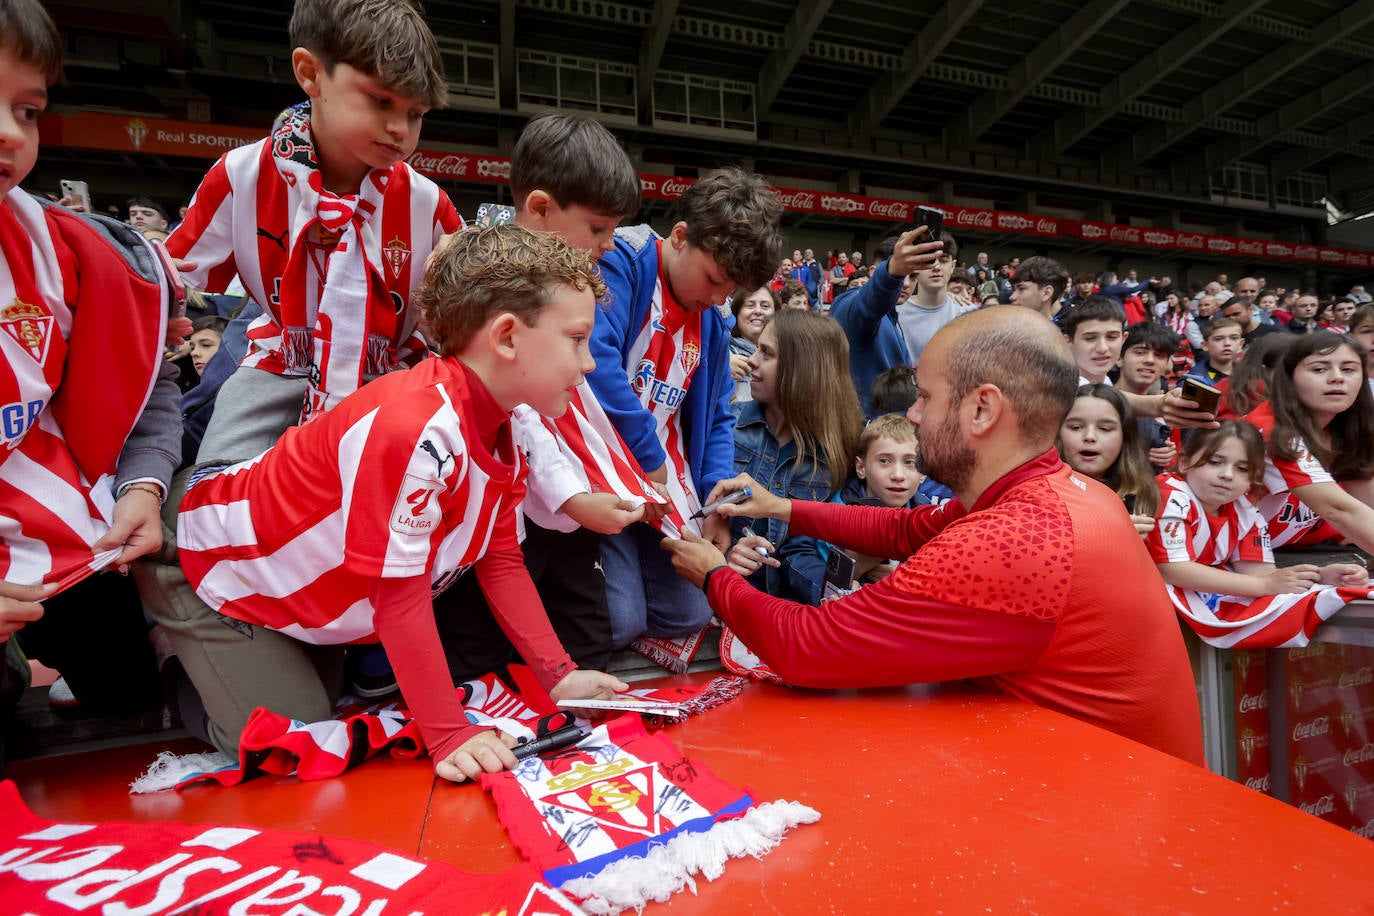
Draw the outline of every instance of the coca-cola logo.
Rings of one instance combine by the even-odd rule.
[[[1106,229],[1094,224],[1084,223],[1081,227],[1081,234],[1086,239],[1096,239],[1105,237],[1108,234]]]
[[[1114,241],[1119,241],[1133,243],[1138,243],[1140,240],[1140,232],[1139,228],[1114,226],[1110,230],[1110,238]]]
[[[1347,263],[1352,266],[1365,267],[1369,266],[1370,260],[1369,255],[1365,253],[1347,252],[1346,257]]]
[[[1360,748],[1346,750],[1343,756],[1343,762],[1345,766],[1349,766],[1368,763],[1374,760],[1374,743],[1367,743]]]
[[[1342,672],[1338,679],[1338,687],[1345,688],[1364,686],[1374,683],[1374,667],[1364,666],[1352,672]]]
[[[1244,785],[1248,788],[1264,793],[1269,793],[1271,786],[1271,779],[1270,774],[1266,773],[1263,777],[1250,777],[1246,779]]]
[[[1242,695],[1238,705],[1239,712],[1244,713],[1268,709],[1268,691],[1253,695]]]
[[[407,160],[409,165],[415,170],[425,174],[446,177],[465,177],[468,173],[468,163],[472,157],[449,154],[427,154],[421,151],[417,151]]]
[[[1176,236],[1176,241],[1179,246],[1189,248],[1199,249],[1203,248],[1205,240],[1203,235],[1199,234],[1189,234],[1181,233]]]
[[[1038,234],[1057,235],[1059,230],[1058,224],[1056,219],[1046,218],[1041,217],[1036,223],[1035,230]]]
[[[1324,736],[1330,733],[1330,716],[1319,716],[1308,722],[1301,722],[1294,726],[1292,733],[1292,740],[1297,741]]]
[[[1212,237],[1207,240],[1207,248],[1212,251],[1223,252],[1229,253],[1236,249],[1236,244],[1229,239],[1217,237]]]
[[[695,180],[672,177],[665,179],[662,184],[660,190],[663,196],[671,198],[680,198]]]
[[[1143,233],[1143,240],[1146,244],[1163,246],[1172,245],[1175,240],[1174,234],[1170,232],[1147,230]]]
[[[510,160],[479,158],[476,165],[476,172],[479,177],[485,177],[508,180],[510,173]]]
[[[846,196],[837,196],[821,195],[821,206],[822,210],[839,213],[865,212],[865,205],[859,201]]]
[[[879,217],[897,221],[905,221],[908,217],[910,205],[896,200],[887,200],[873,199],[868,202],[868,216],[873,217]]]
[[[1289,660],[1294,661],[1310,658],[1323,657],[1326,653],[1326,646],[1322,643],[1310,643],[1308,646],[1289,649],[1287,656]]]
[[[1320,259],[1325,262],[1343,262],[1345,258],[1342,252],[1330,249],[1320,249]]]
[[[998,228],[1011,231],[1022,231],[1031,227],[1034,225],[1033,221],[1017,214],[1003,213],[998,213],[996,220]]]
[[[812,192],[793,190],[794,191],[778,192],[777,196],[784,209],[809,211],[815,208],[816,193]]]
[[[1313,802],[1300,804],[1299,808],[1306,813],[1318,816],[1322,816],[1333,813],[1335,809],[1334,794],[1325,795]]]
[[[1237,244],[1238,253],[1250,255],[1262,255],[1264,248],[1262,243],[1255,241],[1240,240]]]
[[[1317,258],[1317,250],[1316,246],[1304,245],[1302,246],[1295,246],[1294,251],[1294,256],[1298,258],[1312,260]]]
[[[993,211],[961,209],[956,213],[955,220],[956,225],[991,229],[993,225]]]
[[[1269,243],[1265,246],[1267,255],[1282,257],[1288,257],[1292,255],[1293,251],[1292,247],[1281,243]]]

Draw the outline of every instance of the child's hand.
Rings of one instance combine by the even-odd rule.
[[[589,669],[576,669],[559,681],[549,693],[554,702],[581,699],[590,699],[605,700],[614,698],[615,693],[630,690],[629,685],[613,675]]]
[[[1170,441],[1164,445],[1149,449],[1148,454],[1150,463],[1155,466],[1167,468],[1172,464],[1177,455],[1177,447]]]
[[[645,503],[637,507],[613,493],[580,493],[570,498],[560,507],[560,511],[566,514],[584,528],[609,535],[618,533],[627,526],[644,518],[645,514]]]
[[[1265,589],[1264,594],[1287,594],[1302,593],[1322,581],[1322,572],[1317,566],[1310,564],[1300,564],[1278,569],[1262,577]]]
[[[1369,575],[1367,570],[1361,565],[1353,563],[1338,563],[1327,565],[1321,569],[1321,580],[1325,585],[1355,588],[1363,588],[1369,584]]]
[[[5,643],[11,634],[23,628],[26,623],[36,621],[42,617],[44,610],[37,602],[53,593],[55,584],[30,586],[24,586],[0,580],[0,644]]]
[[[732,353],[729,358],[730,360],[730,369],[733,380],[737,382],[745,380],[749,374],[748,363],[749,357]]]
[[[1153,516],[1132,514],[1130,518],[1141,538],[1145,538],[1155,529],[1156,521]]]
[[[1162,395],[1161,410],[1161,417],[1167,425],[1173,428],[1216,428],[1220,425],[1216,420],[1215,415],[1199,409],[1197,402],[1184,398],[1181,388],[1174,388]]]
[[[112,565],[124,565],[138,557],[155,552],[162,547],[163,535],[160,511],[160,503],[156,495],[141,487],[130,487],[116,500],[111,528],[93,545],[92,551],[96,554],[122,546],[122,552]]]
[[[765,564],[776,568],[780,567],[780,562],[772,555],[776,550],[773,544],[763,537],[755,534],[748,534],[741,537],[731,548],[726,558],[728,565],[742,576],[750,576]]]
[[[468,779],[477,779],[484,772],[496,773],[514,767],[518,762],[510,749],[516,743],[514,738],[504,733],[485,731],[463,743],[446,758],[435,763],[435,772],[440,777],[459,784]]]

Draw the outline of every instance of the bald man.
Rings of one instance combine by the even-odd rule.
[[[816,608],[774,598],[754,590],[710,543],[694,537],[663,541],[679,573],[705,589],[712,607],[752,650],[790,685],[846,689],[982,677],[994,689],[1092,723],[1199,765],[1203,762],[1200,720],[1189,660],[1164,586],[1121,501],[1106,487],[1069,469],[1054,451],[1055,434],[1075,395],[1078,373],[1056,328],[1033,311],[1009,306],[970,312],[942,328],[926,347],[918,373],[918,397],[908,416],[920,427],[918,469],[952,487],[958,499],[942,506],[907,510],[783,500],[743,475],[717,485],[710,500],[752,484],[752,498],[722,509],[722,514],[786,520],[792,533],[814,536],[870,556],[907,557],[888,578]]]

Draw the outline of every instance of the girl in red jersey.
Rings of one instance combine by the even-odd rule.
[[[1269,376],[1269,400],[1252,410],[1245,418],[1259,429],[1267,444],[1263,483],[1265,492],[1257,502],[1274,547],[1305,544],[1339,536],[1368,552],[1374,552],[1374,518],[1370,482],[1374,475],[1374,397],[1366,383],[1365,357],[1347,337],[1327,331],[1303,335],[1284,352]]]
[[[1144,537],[1155,527],[1154,513],[1159,498],[1148,459],[1133,412],[1123,395],[1109,384],[1091,384],[1080,387],[1073,405],[1059,428],[1058,449],[1063,460],[1075,470],[1107,485],[1126,501],[1137,531]]]
[[[1195,430],[1186,440],[1179,473],[1160,476],[1162,503],[1158,526],[1147,538],[1147,545],[1170,591],[1177,612],[1207,643],[1224,648],[1265,648],[1305,646],[1318,625],[1354,600],[1370,597],[1367,571],[1356,563],[1275,567],[1264,520],[1249,499],[1265,461],[1264,443],[1257,429],[1245,421],[1225,420],[1214,430]]]

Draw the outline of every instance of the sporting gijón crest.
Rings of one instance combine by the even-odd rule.
[[[49,348],[54,318],[47,314],[42,307],[25,303],[16,298],[13,303],[0,311],[0,328],[23,347],[34,360],[41,365],[45,362]]]
[[[383,260],[387,266],[392,281],[399,281],[408,266],[411,256],[411,252],[402,239],[398,236],[382,245],[382,254]]]

